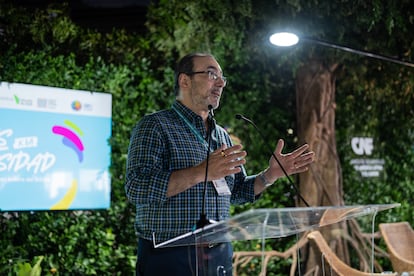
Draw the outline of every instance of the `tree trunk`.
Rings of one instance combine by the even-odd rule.
[[[299,175],[300,193],[306,200],[310,206],[337,206],[344,205],[342,181],[340,164],[336,148],[335,129],[335,70],[338,65],[334,65],[328,68],[316,61],[312,61],[298,69],[296,90],[297,102],[297,128],[299,144],[308,143],[316,156],[316,161],[311,167],[309,171]],[[349,254],[344,241],[339,237],[333,237],[331,233],[339,233],[331,230],[340,228],[346,231],[346,222],[325,227],[321,231],[325,238],[339,257],[347,263],[349,263]],[[320,256],[317,257],[310,246],[303,254],[307,261],[305,269],[308,271],[320,263]],[[298,200],[297,205],[303,207],[304,203]]]

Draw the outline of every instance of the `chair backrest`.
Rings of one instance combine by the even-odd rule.
[[[383,275],[383,274],[379,273],[375,273],[363,272],[353,268],[347,264],[342,261],[334,252],[330,247],[322,235],[319,231],[313,231],[307,236],[317,247],[326,261],[327,261],[330,266],[338,275],[343,276],[347,276],[351,275],[356,276]],[[396,273],[394,274],[386,274],[389,275],[397,275]]]
[[[408,222],[398,222],[394,223],[383,223],[379,225],[380,231],[383,238],[387,247],[387,249],[390,255],[390,259],[394,270],[400,273],[410,271],[414,271],[414,232],[411,226]]]

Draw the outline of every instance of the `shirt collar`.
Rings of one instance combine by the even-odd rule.
[[[190,109],[184,105],[180,102],[176,100],[173,104],[174,108],[178,109],[181,114],[185,116],[188,120],[194,124],[196,124],[196,122],[202,122],[202,117],[194,112]]]

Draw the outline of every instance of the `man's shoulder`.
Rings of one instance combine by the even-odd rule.
[[[163,109],[165,110],[161,110],[145,115],[146,116],[142,117],[142,120],[159,120],[166,119],[174,117],[175,114],[174,114],[173,110],[169,109]]]
[[[176,119],[174,112],[170,109],[163,109],[165,110],[161,110],[148,114],[145,115],[139,120],[138,125],[155,124],[171,121]]]

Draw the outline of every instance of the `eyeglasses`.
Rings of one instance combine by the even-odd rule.
[[[223,82],[225,87],[228,79],[224,76],[220,76],[216,73],[213,71],[208,70],[206,71],[200,71],[184,73],[188,75],[203,74],[208,74],[208,79],[214,81],[216,81],[220,78]]]

